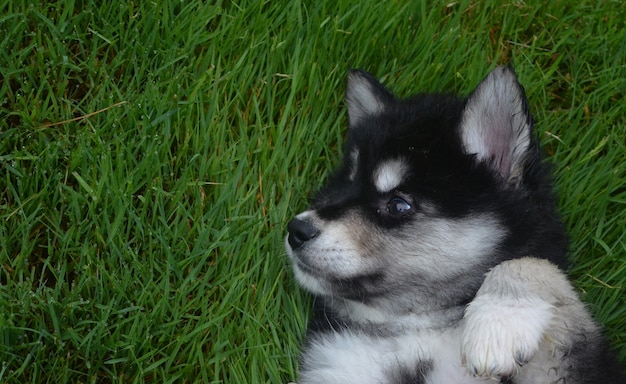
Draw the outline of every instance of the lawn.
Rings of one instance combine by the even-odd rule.
[[[306,325],[309,298],[300,291],[290,273],[282,243],[287,221],[306,206],[307,197],[337,161],[346,120],[343,95],[347,69],[357,67],[370,71],[402,96],[419,91],[450,91],[466,94],[497,64],[512,64],[526,88],[542,145],[555,167],[559,204],[571,235],[572,278],[624,361],[626,352],[626,9],[622,1],[352,1],[336,0],[267,2],[249,1],[121,1],[117,2],[0,0],[0,365],[0,383],[186,383],[283,383],[296,378],[298,345]]]

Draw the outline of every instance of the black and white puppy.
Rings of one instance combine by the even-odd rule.
[[[549,172],[542,160],[525,94],[512,70],[501,66],[489,74],[466,99],[444,94],[420,94],[404,100],[398,99],[368,73],[352,70],[346,83],[349,126],[342,163],[314,199],[311,208],[289,222],[286,246],[298,282],[315,296],[315,309],[301,357],[300,383],[418,383],[447,384],[479,383],[489,379],[502,383],[622,384],[626,381],[597,326],[565,275],[567,242],[563,227],[555,208]]]

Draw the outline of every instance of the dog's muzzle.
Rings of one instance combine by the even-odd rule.
[[[292,249],[297,249],[301,247],[304,243],[314,238],[319,234],[319,230],[310,221],[294,218],[289,222],[287,227],[288,231],[288,236],[287,240]]]

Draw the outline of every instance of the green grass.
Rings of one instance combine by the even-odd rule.
[[[0,383],[131,382],[280,383],[295,378],[298,345],[306,324],[308,301],[294,283],[282,245],[286,221],[306,205],[306,198],[336,162],[345,123],[343,88],[347,69],[358,66],[374,73],[398,93],[447,90],[467,94],[493,66],[512,62],[526,88],[542,142],[555,166],[561,208],[572,237],[572,277],[621,355],[626,360],[626,11],[621,1],[558,1],[410,2],[406,1],[222,2],[203,4],[198,1],[124,2],[57,1],[44,3],[0,0],[0,259]]]

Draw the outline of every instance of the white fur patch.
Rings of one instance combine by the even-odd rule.
[[[393,159],[395,160],[390,160],[383,163],[377,168],[373,174],[373,178],[374,184],[377,190],[382,193],[387,193],[398,187],[407,176],[409,171],[408,165],[401,159]]]
[[[554,309],[550,304],[537,297],[504,299],[495,295],[487,294],[476,297],[468,306],[465,318],[466,323],[462,341],[462,354],[469,372],[479,377],[499,379],[498,378],[515,374],[519,368],[529,362],[538,350],[540,344],[549,328],[554,315]]]
[[[446,331],[424,330],[411,332],[391,338],[378,338],[346,331],[339,333],[330,333],[315,341],[306,351],[304,357],[307,366],[300,379],[300,384],[325,383],[345,384],[349,383],[370,384],[391,383],[392,375],[401,367],[411,369],[419,361],[434,363],[428,374],[428,383],[447,384],[459,384],[482,383],[483,381],[466,374],[461,364],[458,353],[459,348],[457,330],[451,329]]]

